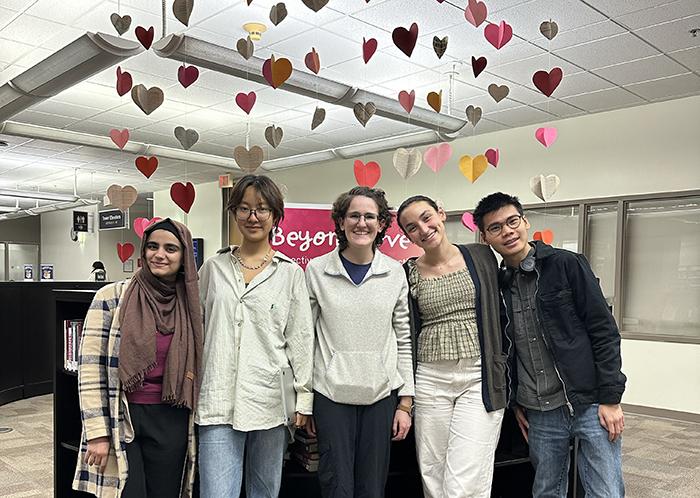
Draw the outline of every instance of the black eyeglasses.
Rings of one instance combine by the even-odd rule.
[[[257,220],[262,222],[266,221],[270,218],[272,211],[269,207],[260,207],[256,209],[252,209],[244,206],[237,206],[235,209],[236,218],[241,221],[247,221],[253,213],[256,215]]]
[[[490,235],[494,236],[498,236],[502,231],[504,225],[506,225],[510,228],[514,230],[518,228],[522,222],[523,216],[521,215],[513,215],[507,219],[504,223],[496,223],[492,224],[485,229]]]

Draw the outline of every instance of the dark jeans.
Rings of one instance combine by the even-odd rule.
[[[320,458],[318,474],[323,498],[380,498],[384,496],[389,466],[393,419],[397,404],[397,395],[395,390],[391,395],[371,405],[352,405],[336,403],[315,391],[313,412],[316,424]]]
[[[130,404],[129,409],[135,436],[134,440],[126,445],[128,468],[128,478],[122,496],[124,498],[177,498],[180,493],[184,465],[187,453],[189,410],[164,404]]]

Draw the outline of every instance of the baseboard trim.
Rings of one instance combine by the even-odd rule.
[[[622,403],[623,411],[635,414],[652,416],[657,417],[689,422],[700,423],[700,414],[696,413],[685,412],[638,405]]]

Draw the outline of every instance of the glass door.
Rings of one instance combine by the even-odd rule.
[[[9,271],[8,280],[13,281],[25,281],[25,265],[32,265],[33,269],[32,274],[34,282],[39,280],[39,245],[35,244],[7,244],[8,265]]]
[[[0,281],[5,281],[6,279],[6,246],[4,243],[0,242]]]

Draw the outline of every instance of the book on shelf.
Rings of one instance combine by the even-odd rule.
[[[80,342],[82,336],[83,324],[83,320],[79,319],[64,320],[64,368],[66,371],[77,372],[78,368],[78,357]]]
[[[310,472],[317,472],[319,465],[319,460],[309,460],[302,457],[294,453],[294,459],[305,469]]]

